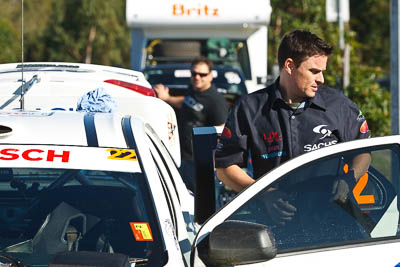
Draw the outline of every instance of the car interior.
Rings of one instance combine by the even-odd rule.
[[[30,170],[15,169],[2,169],[1,183],[3,187],[0,203],[0,251],[26,260],[26,263],[32,263],[39,258],[44,262],[48,261],[57,254],[67,252],[89,251],[107,253],[119,253],[151,263],[165,261],[162,243],[154,215],[145,200],[147,196],[139,175],[126,173],[79,170],[57,170],[53,172],[49,169],[39,171],[42,175],[38,177],[31,173],[30,180],[27,176]],[[148,230],[153,238],[147,241],[139,237],[132,227],[143,222],[147,222]],[[36,183],[36,190],[30,190],[29,183]],[[49,181],[50,176],[55,176],[56,172],[59,178]],[[18,178],[11,178],[13,172],[19,173]],[[4,191],[5,184],[13,184],[14,188],[10,185]],[[24,184],[24,186],[19,185],[16,189],[15,184]]]

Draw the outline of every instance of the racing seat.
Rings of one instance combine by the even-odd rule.
[[[126,188],[102,186],[66,186],[43,192],[39,198],[37,203],[30,212],[32,221],[30,226],[25,234],[26,238],[33,238],[33,243],[36,251],[53,254],[63,251],[82,250],[105,252],[120,252],[126,254],[131,254],[137,251],[141,256],[145,250],[146,242],[136,242],[129,223],[144,220],[143,213],[138,206],[135,192]],[[73,230],[69,237],[68,230]],[[73,243],[69,245],[69,239]]]
[[[48,215],[44,223],[32,240],[33,253],[48,254],[55,254],[59,252],[77,250],[78,248],[79,241],[86,232],[89,225],[92,225],[100,220],[100,219],[91,215],[90,218],[73,207],[64,202],[63,202],[57,206],[57,208]]]

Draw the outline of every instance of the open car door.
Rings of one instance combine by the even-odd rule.
[[[191,266],[267,266],[284,266],[397,266],[400,262],[399,198],[400,182],[400,136],[388,136],[342,143],[305,154],[289,161],[260,178],[205,222],[197,235],[192,250]],[[343,201],[334,200],[334,188],[338,181],[343,180],[354,159],[362,155],[366,156],[370,161],[368,170],[354,185],[348,184],[348,198]],[[295,207],[294,215],[285,217],[284,221],[278,221],[276,209],[271,208],[271,203],[278,205],[278,201],[284,201]]]

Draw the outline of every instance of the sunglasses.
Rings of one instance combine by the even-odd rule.
[[[202,73],[196,72],[192,70],[191,72],[191,76],[194,77],[196,77],[198,75],[201,77],[205,77],[211,73]]]

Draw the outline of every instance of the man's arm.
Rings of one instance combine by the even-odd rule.
[[[360,154],[353,158],[351,169],[352,170],[354,171],[354,174],[356,181],[367,172],[371,161],[371,155],[368,153],[362,153],[364,154]]]
[[[217,168],[217,176],[219,180],[232,189],[237,192],[239,192],[251,184],[254,183],[255,180],[252,178],[243,170],[237,165],[232,165],[225,168]]]
[[[156,90],[157,96],[160,100],[161,99],[174,107],[179,109],[180,108],[182,107],[183,99],[184,101],[184,96],[171,96],[169,93],[169,88],[165,86],[162,84],[156,84],[154,87],[155,92]]]

